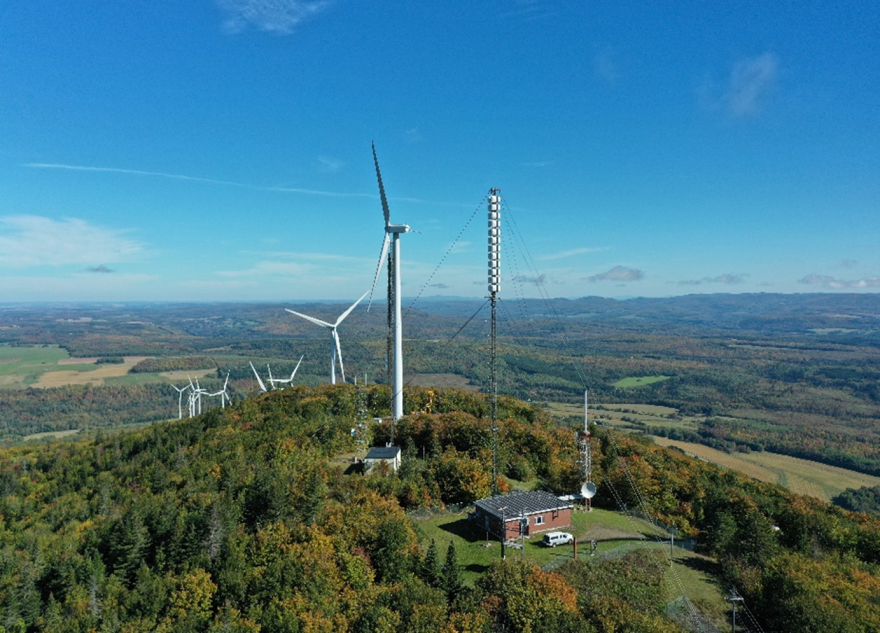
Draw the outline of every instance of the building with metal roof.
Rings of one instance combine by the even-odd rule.
[[[534,533],[570,526],[573,504],[545,491],[534,491],[515,493],[482,499],[475,502],[475,510],[470,516],[472,521],[491,534],[506,541],[523,535],[528,536]]]

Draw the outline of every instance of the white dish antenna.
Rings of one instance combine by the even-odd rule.
[[[581,494],[584,498],[589,499],[593,498],[597,492],[596,485],[592,482],[588,481],[583,484],[581,488]]]

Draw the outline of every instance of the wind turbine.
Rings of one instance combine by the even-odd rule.
[[[197,378],[194,386],[192,379],[188,376],[190,383],[189,388],[190,386],[191,391],[188,404],[189,404],[190,418],[202,413],[201,399],[202,395],[206,394],[210,395],[205,389],[201,388]]]
[[[174,385],[171,386],[179,393],[179,418],[177,419],[182,419],[182,400],[183,392],[190,388],[189,384],[183,387],[184,388],[179,388]]]
[[[391,355],[393,359],[393,378],[392,382],[393,396],[392,416],[395,421],[403,416],[403,378],[401,300],[400,249],[399,236],[410,231],[410,227],[405,224],[391,224],[389,208],[374,143],[372,148],[385,224],[385,235],[371,294],[371,299],[380,275],[383,262],[388,254],[388,317],[389,339],[393,338],[393,347]],[[393,238],[393,248],[389,254],[389,241]]]
[[[342,358],[340,341],[337,330],[338,327],[343,321],[366,296],[370,292],[366,292],[332,324],[310,316],[286,309],[288,312],[305,319],[320,326],[325,327],[331,330],[332,345],[331,362],[331,384],[336,384],[336,359],[338,355],[340,369],[343,383],[345,380],[344,367]]]
[[[269,380],[274,390],[276,384],[289,384],[293,380],[298,369],[304,357],[304,354],[300,359],[298,363],[292,373],[290,377],[286,379],[273,379],[271,376],[271,369],[270,372],[270,378]]]
[[[227,392],[227,388],[230,375],[228,372],[223,388],[219,391],[214,393],[210,393],[206,394],[210,397],[221,396],[221,408],[225,409],[225,405],[226,401],[229,401],[231,405],[231,399]]]

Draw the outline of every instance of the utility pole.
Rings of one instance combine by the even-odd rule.
[[[500,190],[496,188],[492,188],[489,193],[488,202],[488,289],[491,306],[490,347],[491,401],[492,457],[492,477],[493,495],[498,496],[497,439],[498,432],[497,415],[497,383],[496,370],[497,348],[497,294],[500,289],[500,249],[501,245]]]
[[[506,522],[506,507],[502,506],[500,509],[501,513],[501,559],[506,560],[505,545],[507,533]]]
[[[725,598],[726,601],[731,601],[733,610],[732,619],[732,633],[735,633],[736,629],[736,603],[744,601],[743,597],[739,595],[735,588],[732,588],[730,596]]]

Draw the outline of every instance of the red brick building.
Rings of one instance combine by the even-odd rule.
[[[504,540],[518,538],[521,533],[521,525],[526,537],[536,533],[570,526],[573,505],[569,502],[561,500],[553,494],[543,491],[521,492],[479,500],[475,502],[475,510],[470,516],[471,520],[481,529],[485,530],[496,537],[504,536]]]

